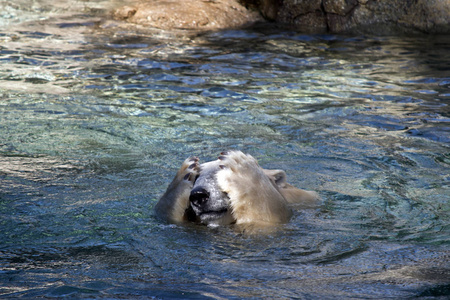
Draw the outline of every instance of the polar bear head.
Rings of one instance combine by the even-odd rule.
[[[217,160],[199,164],[198,157],[191,157],[185,160],[164,194],[155,206],[158,216],[172,222],[177,223],[192,221],[209,225],[248,224],[265,226],[286,223],[292,215],[290,204],[302,204],[306,206],[314,205],[319,199],[316,193],[295,188],[286,182],[286,173],[282,170],[269,170],[261,168],[255,158],[240,151],[228,151],[221,153]]]
[[[216,175],[221,168],[219,161],[212,161],[200,165],[200,171],[195,181],[189,196],[189,206],[186,212],[189,220],[199,222],[210,225],[225,225],[234,223],[234,218],[233,218],[228,194],[221,190],[218,184]]]

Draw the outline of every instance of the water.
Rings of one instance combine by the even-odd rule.
[[[0,297],[164,298],[226,299],[255,298],[333,299],[338,298],[402,298],[417,297],[444,298],[449,295],[450,129],[450,38],[446,36],[385,37],[311,35],[261,28],[204,33],[167,32],[126,26],[103,19],[111,4],[106,1],[32,1],[18,0],[13,3],[1,2],[0,31]],[[194,154],[207,161],[225,149],[239,149],[254,155],[265,168],[283,168],[295,186],[319,191],[324,203],[317,209],[296,210],[292,221],[270,235],[246,236],[231,229],[168,225],[156,220],[152,209],[184,158]]]

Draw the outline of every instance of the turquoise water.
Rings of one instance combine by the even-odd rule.
[[[28,5],[26,1],[2,4],[0,35],[0,297],[59,297],[63,296],[110,298],[135,297],[173,299],[296,298],[300,299],[444,297],[449,294],[450,128],[450,37],[444,36],[387,37],[312,35],[264,28],[203,33],[171,32],[138,28],[104,20],[108,2],[98,1],[82,3],[61,1],[54,5],[44,0]],[[228,228],[168,225],[157,220],[151,210],[184,159],[194,154],[207,162],[226,149],[239,149],[255,156],[263,167],[284,169],[295,186],[318,191],[324,202],[318,209],[296,210],[291,222],[269,236],[244,236]]]

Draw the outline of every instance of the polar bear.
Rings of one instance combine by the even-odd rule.
[[[308,206],[317,205],[319,198],[317,193],[296,188],[286,182],[286,173],[282,170],[269,170],[261,168],[255,158],[240,151],[229,151],[221,153],[217,160],[199,164],[198,157],[191,157],[185,160],[167,190],[157,203],[155,209],[158,216],[172,223],[193,222],[209,225],[226,225],[230,224],[245,225],[274,225],[288,222],[292,214],[289,204],[298,203]]]

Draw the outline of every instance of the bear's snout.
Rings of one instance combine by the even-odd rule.
[[[189,200],[191,204],[199,208],[203,206],[209,201],[210,195],[208,191],[207,191],[203,188],[199,186],[193,189],[190,194]]]

